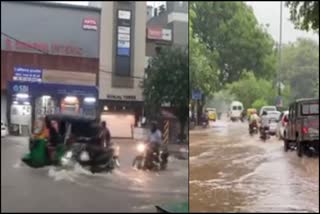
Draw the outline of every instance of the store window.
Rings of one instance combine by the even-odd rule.
[[[64,98],[61,103],[61,112],[65,114],[79,114],[80,110],[80,108],[79,99],[77,97],[73,96],[68,96]]]
[[[43,95],[43,96],[37,98],[35,102],[35,115],[36,119],[43,117],[46,115],[50,114],[54,114],[55,113],[56,105],[57,107],[56,102],[51,96],[47,95]]]

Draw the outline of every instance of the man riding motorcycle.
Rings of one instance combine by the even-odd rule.
[[[156,123],[154,121],[151,126],[151,130],[149,131],[151,131],[149,136],[149,140],[148,140],[151,147],[153,151],[157,153],[158,154],[159,154],[160,146],[162,142],[162,134],[160,130],[158,128]]]
[[[259,118],[256,111],[255,110],[252,112],[253,113],[249,115],[249,131],[250,135],[252,133],[254,128],[257,128],[258,130],[258,124]]]
[[[269,129],[269,117],[267,116],[267,112],[265,111],[263,111],[260,121],[260,132],[262,137],[265,133],[265,131]]]

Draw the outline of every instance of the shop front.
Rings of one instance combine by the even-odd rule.
[[[100,100],[99,108],[99,112],[101,112],[100,119],[102,121],[106,121],[107,125],[110,130],[112,137],[125,138],[133,138],[134,134],[134,128],[137,127],[138,123],[142,118],[143,114],[143,103],[142,101],[108,100]]]
[[[48,114],[58,113],[78,115],[95,118],[97,118],[97,109],[98,89],[94,86],[71,85],[48,83],[29,82],[11,81],[7,85],[8,96],[8,100],[7,104],[10,111],[9,116],[9,122],[11,131],[20,133],[21,134],[25,134],[31,130],[34,120],[43,117]]]

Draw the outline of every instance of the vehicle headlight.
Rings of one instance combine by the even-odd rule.
[[[65,166],[69,165],[70,161],[71,160],[63,157],[61,159],[61,163],[64,167]]]
[[[137,145],[137,150],[140,152],[144,152],[145,150],[145,145],[141,143]]]
[[[84,151],[82,152],[81,152],[80,156],[80,160],[83,161],[89,161],[90,159],[88,152]]]
[[[66,158],[70,159],[72,156],[72,151],[68,151],[65,156]]]

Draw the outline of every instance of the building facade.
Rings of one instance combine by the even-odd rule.
[[[63,113],[97,117],[98,93],[99,50],[100,28],[100,20],[101,10],[96,8],[49,3],[39,2],[1,2],[1,115],[1,119],[9,123],[10,127],[15,130],[18,126],[29,130],[34,120],[47,114],[59,112]]]
[[[99,91],[99,98],[100,102],[99,109],[101,113],[101,120],[106,120],[109,127],[114,137],[132,137],[133,128],[141,117],[143,113],[143,94],[142,83],[144,76],[145,50],[146,8],[146,2],[124,1],[116,2],[102,2],[101,9],[102,12],[101,17],[100,54]]]

